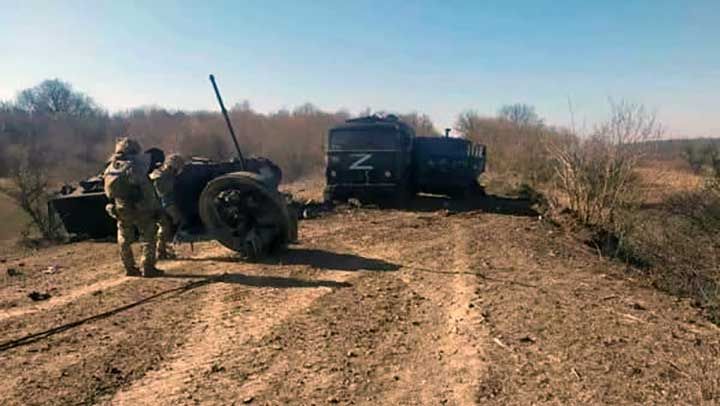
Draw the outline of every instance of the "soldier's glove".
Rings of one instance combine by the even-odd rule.
[[[105,209],[109,216],[113,218],[113,219],[117,219],[117,213],[116,208],[114,204],[107,204],[105,207]]]

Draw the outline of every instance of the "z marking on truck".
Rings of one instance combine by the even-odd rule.
[[[372,158],[372,154],[364,153],[362,154],[352,154],[349,156],[360,157],[354,163],[349,166],[349,170],[371,170],[375,168],[370,165],[361,165]]]

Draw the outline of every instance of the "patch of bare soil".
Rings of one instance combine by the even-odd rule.
[[[181,248],[181,259],[162,263],[167,277],[148,279],[123,277],[113,244],[86,243],[50,248],[29,256],[15,255],[1,265],[22,269],[20,275],[3,274],[0,295],[0,404],[59,404],[409,404],[716,404],[720,395],[720,331],[688,303],[648,287],[616,263],[602,259],[573,237],[539,220],[524,202],[490,196],[474,207],[462,207],[426,198],[411,211],[349,210],[301,223],[301,245],[262,263],[243,263],[231,252],[211,243]],[[46,301],[33,302],[27,295],[34,290],[52,294]],[[57,272],[44,273],[49,265],[58,265]]]

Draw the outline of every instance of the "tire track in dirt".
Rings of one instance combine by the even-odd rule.
[[[243,373],[250,377],[235,399],[252,399],[259,404],[320,404],[329,403],[352,404],[397,404],[386,400],[389,394],[415,383],[397,378],[396,370],[413,361],[411,349],[415,348],[422,326],[418,321],[427,313],[428,303],[391,272],[372,272],[364,272],[354,280],[351,288],[336,290],[318,300],[306,311],[274,329],[272,333],[256,344],[257,350],[248,357],[242,358],[235,364],[245,365]]]
[[[457,221],[452,226],[452,233],[455,244],[453,250],[453,263],[455,273],[452,277],[451,289],[456,295],[449,307],[448,322],[450,333],[444,340],[443,347],[450,353],[449,368],[459,372],[452,378],[453,393],[458,405],[474,404],[476,399],[477,383],[485,366],[481,360],[482,354],[481,344],[487,341],[487,333],[480,325],[480,316],[472,303],[477,284],[477,277],[472,270],[472,260],[470,254],[470,244],[467,232]]]
[[[170,360],[156,370],[150,371],[128,388],[118,392],[109,403],[121,405],[156,404],[162,401],[171,402],[168,400],[177,395],[192,378],[195,370],[207,369],[229,339],[226,335],[221,335],[227,328],[222,317],[228,313],[223,300],[233,289],[229,286],[222,283],[209,287],[202,300],[200,314],[207,316],[201,324],[197,325],[188,333],[189,339],[181,349],[170,356]]]
[[[6,262],[9,269],[13,269],[19,273],[11,275],[3,273],[0,277],[0,316],[6,311],[14,314],[20,308],[47,303],[31,302],[26,295],[32,291],[47,292],[58,298],[64,291],[89,285],[114,277],[110,265],[117,262],[117,254],[106,249],[109,244],[94,244],[81,244],[77,247],[71,246],[61,246],[49,248],[49,252],[27,254]],[[50,266],[56,269],[49,270]]]
[[[277,318],[274,322],[255,327],[255,334],[251,337],[247,337],[246,343],[253,341],[258,341],[280,325],[293,319],[295,315],[299,315],[306,309],[310,308],[312,304],[322,297],[333,291],[329,288],[319,288],[294,298],[287,298],[294,303],[291,309],[286,308],[275,314]],[[235,391],[237,399],[249,399],[254,397],[256,393],[261,393],[269,389],[272,385],[272,383],[287,366],[281,362],[272,364],[260,374],[251,375],[248,379],[243,382],[239,388]],[[347,274],[337,278],[332,279],[338,282],[344,282],[358,275]]]
[[[97,319],[79,324],[66,330],[60,324],[58,331],[22,347],[8,350],[0,356],[0,367],[9,379],[0,380],[1,404],[91,404],[98,397],[115,390],[125,382],[153,367],[154,363],[161,359],[183,339],[188,319],[193,315],[206,284],[173,282],[176,287],[167,291],[161,287],[169,282],[135,280],[115,292],[112,299],[103,293],[97,297],[82,299],[75,305],[50,313],[45,317],[34,316],[31,330],[19,329],[15,332],[31,331],[56,324],[58,320],[80,321],[81,314],[100,315]],[[127,309],[114,315],[105,317],[93,310],[96,304],[102,305],[106,299],[110,309],[116,309],[118,303],[131,303],[138,298],[142,301],[146,298],[166,291],[170,293],[150,302]]]
[[[440,215],[418,215],[414,213],[381,213],[386,220],[375,220],[381,227],[358,241],[344,239],[341,245],[367,257],[397,263],[402,266],[399,272],[393,274],[410,289],[433,304],[426,309],[428,313],[413,321],[414,324],[432,326],[430,330],[421,328],[418,336],[411,339],[417,343],[406,356],[411,362],[405,362],[394,377],[400,382],[413,382],[413,385],[402,385],[383,394],[383,404],[475,404],[478,378],[484,373],[483,349],[488,340],[488,334],[481,324],[482,317],[473,302],[476,297],[478,278],[470,239],[463,225],[464,215],[452,218]],[[421,220],[425,227],[417,227],[417,220]],[[426,235],[433,235],[434,239],[428,239]]]
[[[129,387],[117,393],[107,404],[117,405],[162,404],[181,404],[189,401],[185,398],[198,390],[200,384],[193,381],[220,370],[216,363],[222,361],[224,355],[235,351],[244,352],[243,346],[268,334],[274,327],[310,306],[316,300],[331,291],[331,287],[313,287],[282,289],[274,288],[266,288],[250,290],[245,287],[241,290],[244,294],[241,303],[228,298],[239,291],[234,285],[220,282],[211,287],[204,299],[203,309],[200,313],[206,316],[204,323],[196,325],[189,335],[189,340],[185,346],[171,355],[170,360],[162,365],[156,370],[150,372]],[[339,284],[353,277],[353,272],[335,273],[331,279],[324,279],[325,283],[332,281]],[[262,384],[258,381],[251,381],[244,386],[252,387]]]
[[[90,296],[97,296],[101,299],[109,295],[125,293],[139,289],[142,284],[144,289],[148,285],[141,282],[146,282],[159,287],[168,284],[163,278],[144,281],[138,278],[121,277],[103,280],[72,290],[61,296],[52,297],[49,301],[32,306],[1,313],[0,322],[8,328],[3,332],[12,333],[17,333],[21,327],[25,332],[48,329],[50,323],[62,327],[62,321],[70,319],[74,321],[81,320],[86,316],[88,312],[98,314],[95,306],[103,302],[103,299],[98,303],[86,303]],[[203,258],[216,256],[225,250],[221,247],[210,247],[203,254],[189,259],[170,262],[165,262],[163,268],[171,270],[186,266],[191,261],[203,260]],[[1,384],[2,392],[9,393],[16,389],[18,380],[16,376],[11,379],[3,380]],[[52,364],[51,371],[58,371],[62,369],[66,362],[72,362],[72,357],[63,357],[62,362],[58,360]],[[113,264],[106,267],[122,267],[118,264]],[[51,348],[39,343],[40,348]],[[37,352],[36,348],[28,351]],[[151,287],[150,292],[154,291]]]
[[[109,289],[124,283],[130,279],[127,276],[113,279],[104,280],[75,289],[60,296],[52,297],[48,301],[37,304],[33,304],[28,307],[23,307],[18,309],[4,310],[0,312],[0,322],[12,318],[30,315],[34,313],[50,311],[56,308],[73,302],[82,297],[97,291]]]
[[[4,310],[0,311],[0,322],[17,317],[30,315],[34,313],[51,311],[57,308],[74,302],[83,297],[94,293],[95,292],[109,289],[125,283],[134,278],[124,276],[103,280],[71,290],[61,295],[52,297],[48,301],[16,309]],[[180,259],[163,263],[163,270],[175,270],[188,265],[188,261]],[[213,257],[224,252],[226,249],[219,247],[213,247],[202,255],[193,258],[193,260],[200,260]],[[109,266],[113,267],[122,268],[118,262]]]
[[[405,244],[395,249],[391,256],[395,258],[413,258],[413,263],[402,269],[398,277],[420,295],[430,300],[435,311],[431,316],[434,330],[426,330],[415,353],[415,362],[408,365],[400,373],[400,381],[419,383],[411,387],[401,388],[385,400],[388,404],[448,404],[465,405],[474,404],[477,382],[484,369],[482,344],[486,341],[487,333],[480,324],[479,315],[472,304],[477,277],[473,271],[468,238],[459,223],[445,220],[441,222],[434,233],[439,236],[446,234],[447,238],[440,238],[417,245]],[[426,259],[432,263],[423,266],[416,264],[422,252],[436,252],[435,257]],[[442,263],[450,259],[449,269],[443,269]],[[450,233],[439,231],[450,228]],[[443,253],[447,254],[447,258],[443,258]]]

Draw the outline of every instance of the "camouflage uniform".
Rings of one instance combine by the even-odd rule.
[[[151,173],[150,178],[152,181],[163,211],[158,222],[159,228],[158,235],[157,250],[158,258],[163,259],[175,258],[175,254],[170,245],[174,237],[176,229],[183,224],[183,218],[181,213],[175,203],[174,186],[176,177],[181,173],[184,165],[184,160],[179,154],[171,154],[167,158],[162,166]]]
[[[142,156],[139,144],[134,140],[123,138],[116,143],[115,153],[110,159],[110,163],[104,173],[105,177],[115,169],[119,160],[130,161],[138,168],[135,183],[139,186],[140,194],[139,199],[135,201],[128,201],[117,198],[107,207],[108,212],[117,219],[118,234],[117,238],[120,249],[120,255],[127,274],[131,276],[140,276],[140,271],[136,266],[130,244],[135,241],[137,229],[140,239],[142,276],[160,276],[162,272],[156,269],[156,240],[159,205],[155,192],[146,174],[149,167],[149,161]]]

